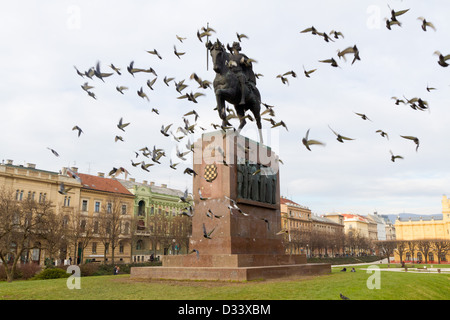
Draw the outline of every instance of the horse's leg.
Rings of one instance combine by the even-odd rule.
[[[223,121],[223,126],[229,126],[231,125],[226,118],[227,117],[226,113],[225,102],[227,101],[231,103],[232,103],[229,99],[229,97],[232,97],[235,92],[236,91],[232,88],[228,88],[230,89],[220,89],[216,90],[215,95],[216,93],[216,98],[218,106],[220,116]]]
[[[263,144],[262,126],[260,112],[260,105],[259,101],[256,101],[251,109],[253,114],[255,118],[256,124],[257,124],[260,141],[261,144]]]
[[[246,124],[245,115],[245,111],[244,107],[240,104],[239,105],[235,105],[235,107],[236,113],[239,118],[240,122],[240,124],[237,131],[239,134],[240,132],[245,125]]]
[[[226,118],[225,105],[225,101],[219,90],[217,90],[216,93],[216,97],[217,107],[220,119],[222,119],[222,126],[226,126],[227,121]]]

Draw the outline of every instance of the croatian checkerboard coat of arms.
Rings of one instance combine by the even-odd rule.
[[[211,182],[215,180],[218,174],[217,170],[217,166],[214,164],[209,164],[211,165],[206,165],[204,172],[204,177],[206,181]]]

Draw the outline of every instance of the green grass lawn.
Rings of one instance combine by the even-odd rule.
[[[0,282],[0,300],[27,300],[340,300],[339,292],[353,300],[450,300],[450,274],[423,274],[399,272],[379,271],[381,289],[368,289],[366,282],[374,273],[368,273],[363,269],[368,266],[356,266],[356,272],[340,272],[340,267],[332,268],[332,274],[313,277],[309,277],[293,280],[276,280],[240,282],[190,281],[147,280],[140,281],[132,279],[127,275],[86,277],[81,278],[81,289],[68,289],[66,285],[66,279],[15,281],[11,283]]]

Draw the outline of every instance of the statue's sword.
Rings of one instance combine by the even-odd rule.
[[[207,72],[209,69],[209,62],[208,53],[208,49],[207,47],[206,54],[206,60]],[[210,42],[209,41],[209,35],[207,35],[207,38],[206,43]],[[207,29],[209,29],[209,21],[207,24]]]

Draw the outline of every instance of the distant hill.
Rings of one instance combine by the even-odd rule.
[[[442,219],[442,214],[426,215],[415,214],[409,213],[399,213],[401,214],[393,215],[395,214],[387,215],[382,215],[380,216],[387,217],[388,217],[391,222],[394,223],[397,219],[398,215],[401,219],[407,219],[411,218],[413,220],[419,220],[421,216],[424,219],[431,219],[431,217],[434,217],[436,219]]]

